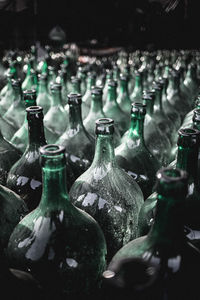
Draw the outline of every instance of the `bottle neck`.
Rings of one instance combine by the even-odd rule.
[[[155,101],[154,105],[156,109],[157,107],[157,110],[162,111],[162,91],[160,88],[158,91],[158,88],[155,92]]]
[[[120,86],[119,93],[122,94],[128,94],[128,82],[124,80],[121,80],[120,82]]]
[[[42,210],[45,209],[45,210],[49,209],[50,210],[55,208],[57,210],[63,209],[65,207],[69,204],[69,202],[66,184],[66,165],[62,163],[60,158],[54,159],[48,162],[48,158],[44,166],[42,169],[42,174],[43,190],[40,203],[39,205]]]
[[[138,89],[136,90],[141,89],[142,89],[142,83],[141,76],[136,76],[135,78],[135,82],[134,89]]]
[[[178,149],[177,159],[176,163],[176,167],[186,171],[188,174],[189,178],[189,182],[193,181],[194,183],[198,183],[198,147],[196,146],[189,148],[191,147],[185,147],[179,146]]]
[[[90,93],[92,86],[96,85],[95,84],[95,78],[91,77],[93,78],[88,78],[87,83],[87,91],[89,91]]]
[[[77,82],[73,83],[72,84],[72,93],[80,93],[81,92],[80,88],[80,84]]]
[[[39,148],[41,146],[45,145],[46,143],[44,132],[43,120],[40,116],[39,118],[35,117],[36,118],[28,118],[28,126],[29,140],[29,144],[28,146],[30,150],[30,147],[35,147]]]
[[[134,141],[135,141],[135,145],[139,146],[144,145],[144,117],[139,117],[134,114],[131,114],[131,123],[130,128],[128,134],[128,138]]]
[[[90,112],[94,112],[95,113],[99,112],[103,112],[103,108],[102,97],[101,95],[92,95],[92,99],[91,103]]]
[[[116,88],[114,87],[109,87],[108,89],[107,102],[116,102],[117,93],[116,92]]]
[[[47,93],[47,86],[46,82],[41,80],[39,83],[38,89],[38,93]]]
[[[79,104],[69,104],[69,127],[72,129],[76,129],[76,128],[81,126],[82,127],[83,125],[81,109],[81,105]]]
[[[52,106],[60,106],[61,105],[62,106],[61,102],[62,104],[61,97],[61,91],[59,90],[57,91],[53,91],[52,94]]]
[[[97,135],[95,151],[94,159],[93,160],[92,166],[96,166],[103,165],[107,167],[105,168],[109,168],[116,165],[115,155],[114,150],[113,140],[113,136],[112,134],[108,135],[99,135],[101,134]]]
[[[146,104],[146,112],[151,118],[153,116],[154,108],[154,101],[152,100],[143,100],[143,103]]]
[[[174,245],[178,245],[178,241],[183,241],[184,236],[183,223],[182,218],[180,212],[183,206],[184,196],[180,199],[175,199],[172,197],[168,197],[158,194],[157,199],[158,199],[156,209],[156,214],[154,219],[154,223],[148,235],[148,240],[155,245],[158,249],[162,249],[167,252],[167,246],[175,248]]]
[[[14,88],[14,102],[16,102],[21,101],[22,97],[22,90],[19,86],[19,88]]]

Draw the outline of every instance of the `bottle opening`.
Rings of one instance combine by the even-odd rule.
[[[63,153],[64,155],[65,151],[65,148],[63,146],[54,144],[50,144],[46,145],[40,148],[40,151],[41,155],[45,155],[46,156],[50,155],[51,156],[55,156]]]
[[[168,182],[175,181],[179,181],[179,180],[187,178],[187,173],[184,171],[180,169],[176,168],[177,169],[169,168],[165,168],[160,170],[157,173],[157,179],[161,179],[163,183],[163,181]]]
[[[42,110],[44,109],[40,106],[31,106],[25,109],[27,110],[25,111],[30,112],[35,112],[33,113],[37,112],[36,113],[44,111]]]
[[[31,95],[36,95],[36,90],[35,89],[32,89],[28,90],[24,90],[23,92],[24,96]]]
[[[113,134],[114,132],[114,120],[110,118],[101,118],[96,120],[96,134]]]

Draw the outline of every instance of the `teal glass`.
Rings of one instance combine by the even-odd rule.
[[[51,99],[48,93],[47,84],[47,74],[45,73],[43,73],[38,76],[38,88],[37,97],[36,99],[37,105],[41,106],[43,109],[44,116],[47,113],[51,106]]]
[[[103,101],[103,105],[104,105],[107,99],[108,93],[108,84],[110,80],[113,80],[113,70],[111,69],[106,69],[105,82],[105,83],[103,87],[103,99],[102,97]]]
[[[87,77],[87,88],[85,93],[83,97],[82,98],[82,119],[84,120],[88,115],[90,109],[91,103],[91,90],[94,85],[95,87],[96,81],[96,74],[93,72],[88,72]]]
[[[19,269],[28,271],[40,282],[43,287],[49,291],[49,295],[60,295],[64,298],[83,299],[89,297],[95,297],[101,286],[102,277],[102,273],[105,269],[106,261],[106,245],[104,236],[97,222],[91,216],[77,208],[69,201],[66,185],[66,172],[65,149],[61,146],[49,144],[41,148],[40,152],[43,181],[43,190],[41,200],[38,206],[33,211],[20,221],[14,230],[9,240],[8,249],[8,258],[11,266],[17,266]]]
[[[64,132],[67,126],[67,114],[62,105],[61,90],[61,84],[55,83],[51,85],[51,91],[52,95],[51,102],[51,106],[48,111],[44,117],[45,134],[47,139],[49,144],[50,143],[55,142]]]
[[[34,59],[33,57],[29,57],[28,60],[27,66],[27,70],[25,78],[22,83],[22,90],[32,89],[36,89],[37,91],[37,76],[33,66]]]
[[[123,168],[128,174],[134,178],[140,187],[143,193],[145,199],[152,193],[152,189],[155,183],[156,177],[156,173],[161,166],[159,162],[151,153],[147,147],[145,143],[144,136],[144,122],[146,111],[146,105],[139,103],[132,103],[131,116],[131,122],[129,130],[122,142],[115,150],[116,160],[119,166]]]
[[[106,101],[103,107],[103,110],[106,116],[106,117],[111,118],[115,121],[116,126],[117,126],[119,131],[122,136],[129,127],[130,123],[130,112],[128,116],[123,110],[122,110],[117,102],[117,82],[113,80],[109,80],[108,85],[108,92]]]
[[[6,75],[7,82],[5,86],[2,89],[0,95],[0,100],[1,98],[0,105],[0,115],[3,116],[12,104],[13,103],[14,91],[12,84],[12,80],[13,78],[12,74],[7,72]]]
[[[195,129],[186,128],[179,130],[179,137],[177,142],[178,148],[177,158],[170,164],[170,168],[179,168],[186,171],[188,175],[188,191],[184,205],[185,208],[183,213],[185,214],[184,219],[184,225],[187,226],[190,224],[198,223],[198,216],[196,216],[198,209],[199,202],[200,196],[200,189],[198,175],[198,164],[199,138],[199,131]],[[157,194],[154,192],[145,202],[140,211],[138,225],[138,236],[144,235],[148,233],[154,220],[157,202]]]
[[[104,233],[107,245],[108,253],[107,257],[108,263],[117,250],[131,240],[136,237],[138,218],[139,211],[144,201],[143,195],[141,189],[131,176],[128,175],[116,162],[113,143],[114,121],[108,118],[104,118],[96,120],[96,136],[97,134],[95,153],[93,161],[90,167],[80,176],[76,179],[69,192],[70,200],[78,207],[82,209],[94,217],[101,227]]]
[[[1,250],[6,254],[7,247],[10,236],[12,233],[17,224],[20,222],[23,217],[28,214],[28,209],[25,203],[22,199],[21,197],[11,190],[1,184],[0,185],[0,203],[1,207],[0,216],[0,252],[2,251]]]
[[[132,93],[130,95],[131,102],[136,102],[141,103],[142,101],[142,95],[143,91],[142,82],[142,75],[139,71],[135,71],[134,82],[134,87]]]
[[[19,79],[13,80],[15,79],[12,80],[12,84],[14,91],[14,97],[13,102],[5,114],[4,113],[3,119],[12,125],[17,130],[21,127],[24,121],[25,113],[25,108],[23,100],[23,96],[21,86],[21,80]]]
[[[72,168],[75,178],[81,175],[90,165],[92,161],[94,155],[95,141],[93,137],[87,132],[83,124],[81,111],[82,97],[80,94],[75,93],[71,93],[68,95],[69,117],[69,122],[67,128],[63,134],[59,137],[56,143],[65,147],[66,151],[67,161]]]
[[[84,119],[83,123],[86,130],[89,134],[95,138],[95,123],[97,119],[106,117],[105,113],[103,111],[103,105],[102,96],[103,94],[102,87],[97,86],[93,86],[92,90],[91,91],[91,99],[92,97],[90,109],[88,116]],[[119,145],[121,140],[121,136],[119,130],[118,131],[116,127],[115,130],[113,137],[114,141],[114,145],[115,147]]]
[[[21,155],[20,151],[15,147],[10,142],[5,139],[0,130],[0,184],[2,185],[6,185],[6,182],[9,170],[10,170],[14,163],[20,159]]]
[[[128,76],[123,74],[120,74],[119,85],[119,92],[117,97],[117,101],[120,107],[125,113],[130,114],[131,108],[131,101],[129,96],[128,85]]]
[[[24,117],[24,121],[22,125],[15,133],[12,138],[10,142],[18,149],[23,153],[25,151],[28,144],[28,123],[26,115]],[[26,90],[24,91],[23,92],[23,98],[25,106],[25,108],[27,108],[31,106],[36,106],[36,96],[37,98],[36,90]]]
[[[42,192],[42,173],[39,160],[40,154],[39,150],[42,145],[43,147],[46,143],[44,132],[43,119],[43,112],[42,107],[36,106],[31,106],[26,108],[28,124],[28,128],[29,140],[27,147],[21,158],[13,165],[8,174],[7,183],[6,182],[7,187],[17,193],[24,200],[28,207],[29,211],[31,211],[36,208],[40,200]]]
[[[178,298],[185,299],[191,298],[198,299],[198,280],[197,275],[199,271],[199,265],[200,255],[199,251],[186,240],[184,232],[183,209],[185,199],[188,189],[187,178],[187,174],[184,170],[168,168],[158,171],[157,176],[156,190],[157,194],[157,207],[154,222],[148,234],[137,239],[133,240],[120,249],[114,256],[109,264],[108,269],[112,271],[112,267],[118,260],[127,258],[144,258],[147,262],[152,263],[157,267],[159,271],[158,275],[159,279],[156,291],[157,296],[152,299],[174,299]]]
[[[75,89],[71,91],[75,93],[77,92],[78,93],[82,93],[80,94],[85,95],[87,88],[87,79],[86,70],[85,72],[84,67],[80,66],[79,66],[77,70],[77,74],[76,75],[79,80],[80,89]]]

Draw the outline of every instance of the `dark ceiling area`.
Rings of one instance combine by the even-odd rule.
[[[49,32],[57,25],[65,32],[65,38],[64,42],[69,43],[74,42],[81,46],[88,47],[102,47],[121,46],[145,49],[166,48],[170,49],[177,48],[199,48],[200,44],[198,33],[199,29],[199,16],[198,1],[190,0],[142,0],[130,1],[122,0],[94,1],[84,0],[48,1],[44,0],[26,1],[0,0],[0,45],[1,49],[15,48],[24,49],[28,48],[32,44],[39,40],[43,44],[50,44]]]

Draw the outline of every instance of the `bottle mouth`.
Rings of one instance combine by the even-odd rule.
[[[158,179],[162,179],[162,181],[169,182],[174,181],[178,181],[182,179],[187,177],[186,172],[180,169],[176,168],[177,169],[169,168],[165,168],[160,170],[157,172],[157,177]]]
[[[23,93],[24,97],[31,95],[32,97],[32,95],[36,95],[36,90],[35,89],[32,89],[28,90],[24,90]]]
[[[146,104],[134,102],[133,104],[132,102],[131,109],[131,113],[135,114],[136,113],[140,113],[138,114],[145,115],[146,113],[146,106],[147,106]]]
[[[56,156],[61,154],[65,154],[65,148],[63,146],[54,144],[50,144],[46,145],[40,148],[40,151],[41,155],[46,156]]]
[[[81,104],[82,102],[82,95],[78,93],[71,93],[69,94],[68,95],[68,104]]]
[[[34,113],[43,112],[43,108],[40,106],[31,106],[27,108],[26,107],[26,112],[30,113]]]
[[[200,144],[200,131],[196,129],[192,128],[181,128],[180,130],[179,128],[178,135],[179,135],[177,143],[178,146],[186,147],[199,146]]]
[[[101,134],[106,135],[113,134],[114,132],[114,120],[110,118],[99,118],[101,119],[97,119],[95,123],[96,123],[96,134]]]

